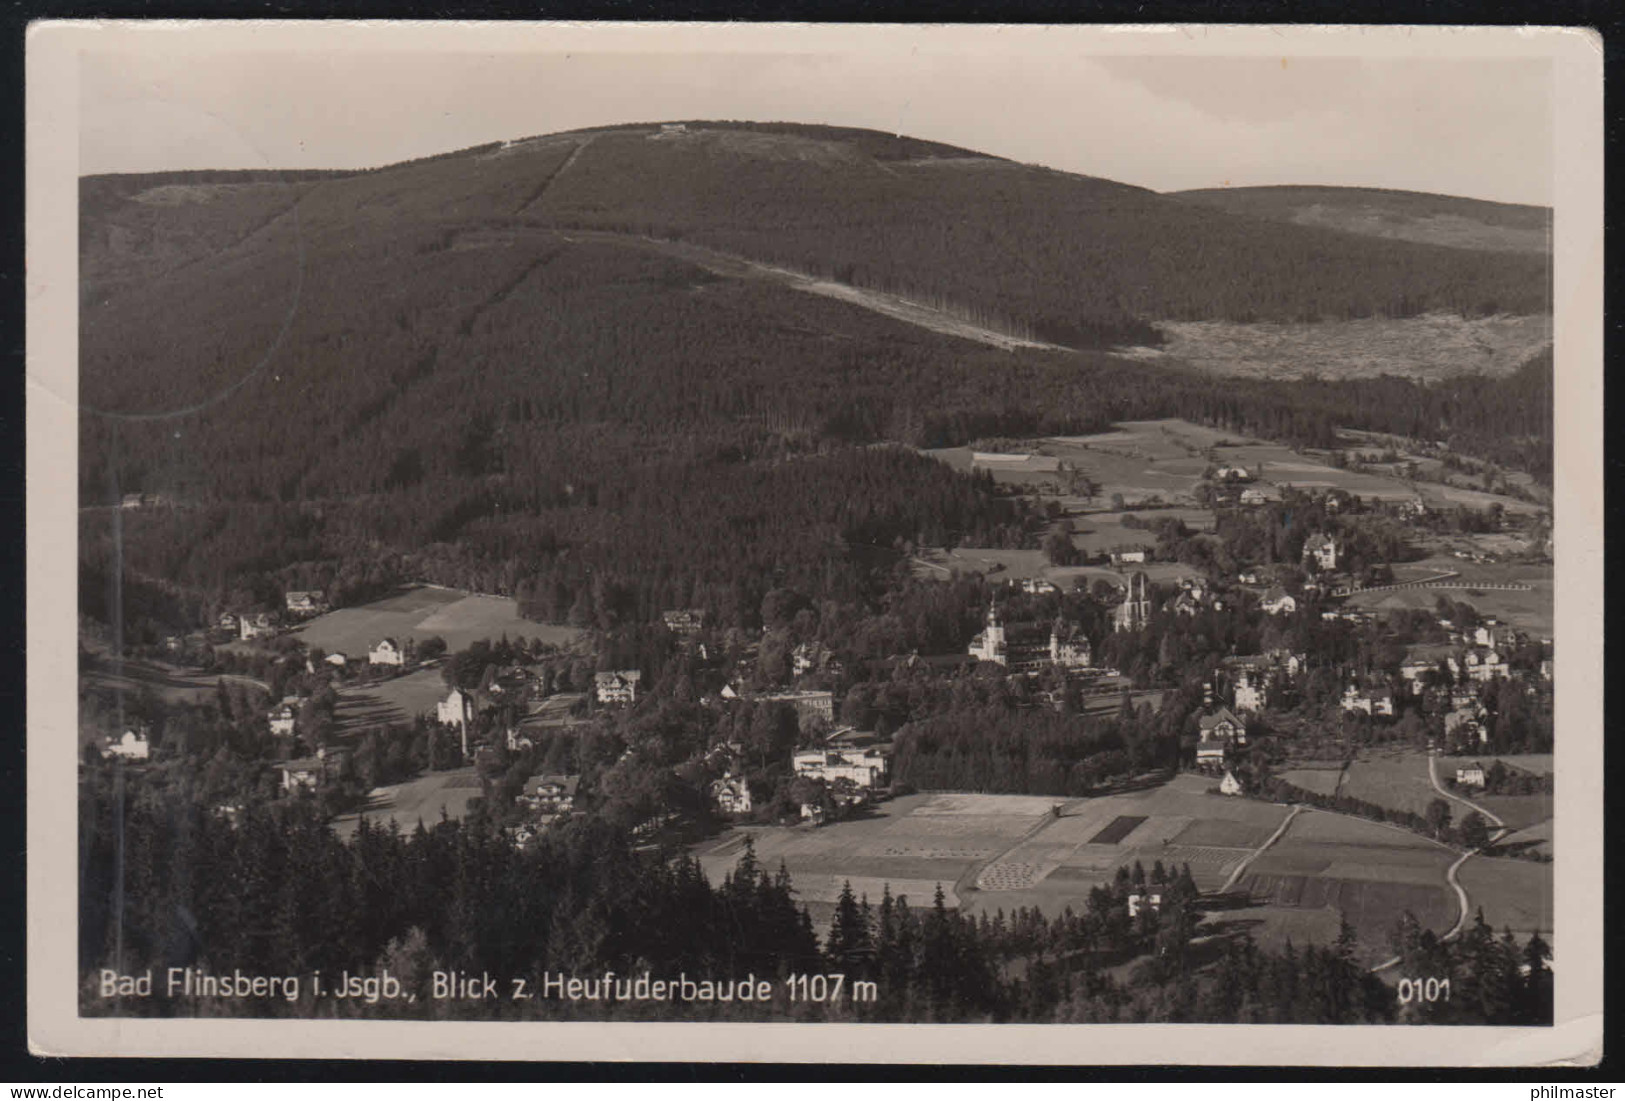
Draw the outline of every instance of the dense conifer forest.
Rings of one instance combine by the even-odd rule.
[[[1452,981],[1449,1003],[1400,1007],[1390,987],[1352,962],[1352,930],[1333,944],[1267,953],[1244,935],[1198,944],[1193,939],[1203,904],[1186,869],[1124,867],[1115,883],[1092,889],[1086,909],[1049,919],[1026,909],[973,919],[945,907],[940,886],[932,900],[841,895],[827,927],[818,929],[795,900],[789,874],[762,867],[748,846],[726,880],[712,887],[689,856],[635,852],[624,834],[591,817],[519,851],[481,814],[409,833],[363,825],[348,843],[335,837],[310,799],[251,807],[232,822],[151,775],[126,778],[101,765],[81,781],[81,960],[88,1013],[475,1019],[532,1018],[1095,1022],[1228,1021],[1247,1023],[1537,1023],[1551,1018],[1550,951],[1541,939],[1497,938],[1482,921],[1452,944],[1402,919],[1392,935],[1405,967]],[[775,984],[769,1004],[738,1001],[576,1002],[540,994],[550,972],[596,980],[608,970],[626,982],[643,973],[730,983],[747,977]],[[100,994],[103,967],[125,975],[153,969],[162,988],[171,969],[298,978],[295,991],[223,1004],[209,997],[111,998]],[[819,1004],[789,999],[789,976],[810,973],[874,983],[872,1000]],[[497,995],[473,1001],[434,996],[434,973],[500,976]],[[334,996],[345,974],[398,981],[394,997]],[[1129,916],[1128,894],[1160,890],[1164,905]],[[1110,969],[1145,955],[1127,976]],[[534,997],[514,999],[516,978]]]

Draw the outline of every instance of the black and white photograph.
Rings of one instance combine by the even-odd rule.
[[[30,448],[52,448],[51,484],[30,484],[31,587],[30,699],[31,837],[32,930],[54,940],[48,996],[108,1055],[226,1019],[304,1023],[311,1048],[361,1022],[427,1022],[455,1033],[564,1023],[752,1025],[754,1051],[837,1024],[858,1046],[890,1025],[982,1025],[976,1036],[1085,1036],[1147,1062],[1236,1061],[1304,1025],[1354,1026],[1296,1050],[1309,1063],[1363,1037],[1368,1061],[1444,1059],[1470,1033],[1491,1063],[1600,1050],[1601,642],[1600,161],[1574,152],[1600,139],[1600,46],[1564,29],[1188,29],[496,25],[443,27],[112,24],[46,26],[34,46],[74,60],[40,88],[66,107],[49,137],[30,129],[30,179],[52,178],[55,322],[30,328]],[[1130,1039],[1163,1024],[1226,1025],[1189,1050]]]

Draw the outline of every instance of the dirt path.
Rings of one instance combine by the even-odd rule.
[[[1503,819],[1487,809],[1449,791],[1441,785],[1436,772],[1436,757],[1430,754],[1428,758],[1429,779],[1435,790],[1445,798],[1470,808],[1494,823],[1497,828],[1491,837],[1489,842],[1493,843],[1510,831]]]
[[[561,230],[566,241],[603,241],[648,249],[687,260],[723,277],[765,279],[803,292],[829,297],[944,335],[959,337],[1001,349],[1030,348],[1065,351],[1072,349],[1038,340],[1016,336],[965,319],[949,311],[895,295],[812,276],[695,244],[596,230]],[[569,166],[567,161],[555,176]]]
[[[1002,861],[1011,853],[1066,816],[1067,811],[1073,804],[1086,802],[1089,797],[1082,797],[1075,799],[1056,798],[1060,809],[1059,813],[1046,814],[1022,835],[1002,850],[986,860],[971,865],[954,881],[953,892],[960,898],[962,907],[967,892],[974,893],[984,890],[976,885],[986,870]]]
[[[1263,844],[1240,862],[1217,893],[1222,893],[1230,889],[1239,879],[1246,869],[1255,859],[1279,840],[1285,833],[1293,820],[1304,809],[1300,806],[1293,806],[1290,812],[1277,829]]]
[[[1482,850],[1472,849],[1461,854],[1446,871],[1447,884],[1457,893],[1459,911],[1456,923],[1441,939],[1445,941],[1452,940],[1462,932],[1471,911],[1471,899],[1459,880],[1458,871],[1464,864]],[[1492,821],[1497,828],[1490,838],[1491,845],[1510,832],[1504,821],[1492,812],[1448,791],[1440,784],[1436,771],[1436,756],[1428,756],[1428,769],[1430,782],[1436,791],[1445,798],[1468,807]],[[1401,958],[1397,955],[1370,969],[1373,973],[1385,970],[1398,964]]]
[[[534,191],[519,206],[514,212],[515,217],[523,214],[541,200],[552,186],[566,171],[570,169],[581,154],[593,141],[596,135],[589,135],[577,145],[555,170],[544,177]]]

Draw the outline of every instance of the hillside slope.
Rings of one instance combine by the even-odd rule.
[[[301,220],[311,234],[420,231],[514,222],[623,232],[687,240],[823,277],[964,309],[1029,327],[1038,338],[1074,347],[1155,341],[1149,320],[1294,321],[1419,314],[1435,308],[1471,313],[1545,311],[1546,267],[1540,258],[1414,244],[1242,217],[1126,185],[858,131],[707,123],[674,134],[644,126],[551,135],[338,178],[221,187],[213,201],[164,202],[179,179],[153,180],[149,192],[93,208],[87,191],[85,254],[87,278],[97,281],[119,243],[110,226],[126,229],[134,202],[152,236],[200,238],[199,248],[226,241],[236,228],[274,217],[302,195]]]
[[[898,470],[860,446],[884,439],[937,448],[979,437],[1088,433],[1117,420],[1180,415],[1251,434],[1326,446],[1339,423],[1397,433],[1463,436],[1538,459],[1548,431],[1536,407],[1500,383],[1420,389],[1403,379],[1341,386],[1210,378],[1172,362],[1136,363],[1104,349],[1157,337],[1152,324],[1169,317],[1312,316],[1544,301],[1544,265],[1536,258],[1389,242],[1229,215],[1128,187],[867,132],[696,123],[674,134],[646,126],[545,136],[355,173],[187,173],[82,180],[80,503],[100,516],[126,491],[158,492],[181,507],[139,511],[85,539],[145,575],[216,589],[325,561],[386,578],[412,553],[411,575],[506,592],[528,577],[569,578],[540,601],[552,608],[588,587],[599,611],[615,600],[604,578],[621,577],[647,601],[727,581],[738,563],[707,543],[754,539],[771,523],[775,556],[819,577],[833,532],[881,544],[1015,525],[980,488],[922,473],[915,493],[959,502],[929,533],[897,494]],[[791,493],[826,510],[799,526],[777,522],[785,490],[764,472],[810,456],[841,472],[844,499],[805,479]],[[666,576],[625,558],[635,530],[692,567]],[[728,598],[747,610],[773,574],[765,559],[750,586]]]
[[[1425,193],[1367,188],[1298,186],[1204,189],[1170,193],[1171,198],[1264,220],[1333,229],[1365,236],[1474,250],[1516,252],[1547,257],[1551,251],[1551,208],[1492,202]]]

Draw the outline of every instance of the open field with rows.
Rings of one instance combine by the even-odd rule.
[[[928,565],[919,565],[916,572],[923,576],[944,577],[954,571],[984,573],[994,580],[1033,578],[1047,580],[1063,589],[1072,589],[1076,584],[1090,585],[1097,579],[1104,579],[1123,588],[1133,572],[1143,571],[1152,582],[1173,582],[1180,578],[1202,576],[1202,571],[1177,563],[1126,564],[1120,567],[1094,566],[1051,567],[1040,550],[958,547],[945,554],[937,553],[923,559]]]
[[[949,905],[960,905],[954,885],[976,865],[994,858],[1044,821],[1058,800],[1043,797],[940,794],[905,796],[879,805],[872,816],[818,827],[774,827],[731,830],[715,843],[701,848],[696,854],[708,878],[716,884],[736,865],[747,835],[753,839],[758,861],[772,871],[782,860],[791,872],[800,901],[834,903],[844,881],[850,880],[855,891],[877,901],[887,883],[893,895],[907,895],[912,904],[928,904],[937,885],[942,884]]]
[[[1260,915],[1268,940],[1284,940],[1284,931],[1270,928],[1273,910],[1340,911],[1359,934],[1361,958],[1372,964],[1387,957],[1387,932],[1402,913],[1409,910],[1428,928],[1443,934],[1455,924],[1460,906],[1444,875],[1457,854],[1447,848],[1399,828],[1311,809],[1296,816],[1281,839],[1252,862],[1233,890],[1267,909]]]
[[[1343,794],[1388,808],[1424,815],[1432,800],[1443,797],[1432,786],[1429,776],[1427,754],[1417,752],[1385,753],[1370,750],[1348,765],[1341,790]],[[1442,782],[1445,775],[1442,767],[1439,774]]]
[[[1388,808],[1425,814],[1431,800],[1441,797],[1429,780],[1426,754],[1413,752],[1387,753],[1372,751],[1349,764],[1340,793]],[[1458,767],[1477,762],[1489,767],[1495,756],[1440,758],[1437,763],[1438,777],[1447,790],[1500,816],[1510,828],[1521,829],[1552,817],[1553,797],[1547,794],[1501,796],[1483,795],[1471,788],[1451,788],[1449,783]],[[1502,759],[1509,764],[1528,760],[1530,771],[1550,772],[1551,755],[1510,755]],[[1459,822],[1469,811],[1452,800],[1452,821]]]
[[[784,859],[803,902],[832,903],[845,880],[874,901],[884,885],[914,901],[928,901],[940,881],[949,903],[973,913],[1033,905],[1050,915],[1085,906],[1089,890],[1138,860],[1149,872],[1158,860],[1171,869],[1188,863],[1200,889],[1217,891],[1239,864],[1272,835],[1289,812],[1285,807],[1210,794],[1210,778],[1181,775],[1165,785],[1128,793],[1068,801],[1043,797],[964,794],[909,795],[881,805],[873,817],[819,827],[759,828],[732,831],[697,851],[702,867],[715,883],[736,864],[746,831],[754,838],[758,859],[771,870]]]
[[[448,689],[437,664],[405,675],[362,686],[354,685],[341,687],[334,717],[341,731],[353,731],[376,725],[409,722],[422,713],[433,712],[438,702],[447,695]]]
[[[1323,795],[1335,795],[1341,786],[1344,771],[1341,761],[1329,767],[1313,767],[1303,766],[1282,770],[1278,774],[1282,780],[1304,790]]]
[[[1509,829],[1520,830],[1551,821],[1554,815],[1554,796],[1550,794],[1519,795],[1511,796],[1473,794],[1468,796],[1472,801],[1501,818]]]
[[[1329,453],[1294,449],[1285,445],[1248,439],[1176,419],[1122,422],[1113,431],[1082,436],[1051,437],[1029,441],[1025,445],[1047,465],[1050,458],[1093,479],[1100,488],[1094,499],[1062,498],[1071,512],[1084,503],[1097,509],[1120,493],[1129,509],[1154,496],[1169,504],[1194,504],[1193,492],[1212,456],[1220,465],[1240,465],[1259,474],[1256,484],[1267,490],[1290,486],[1306,490],[1342,489],[1373,501],[1397,501],[1420,497],[1432,508],[1447,508],[1460,504],[1482,509],[1498,503],[1509,513],[1533,514],[1541,510],[1537,504],[1459,486],[1404,478],[1383,469],[1363,473],[1332,466]],[[1064,484],[1066,474],[1029,470],[1025,464],[994,464],[987,466],[995,481],[1037,491],[1047,483]],[[950,448],[924,452],[967,472],[974,467],[971,448]]]
[[[716,883],[735,866],[749,834],[764,868],[788,867],[799,898],[822,923],[845,881],[874,904],[886,886],[915,905],[928,904],[939,883],[949,905],[973,914],[1033,906],[1049,916],[1086,907],[1089,891],[1138,861],[1149,873],[1158,861],[1171,870],[1188,864],[1199,888],[1210,895],[1228,886],[1223,903],[1211,907],[1202,934],[1247,930],[1262,943],[1278,949],[1286,944],[1328,943],[1336,936],[1340,914],[1348,919],[1360,936],[1360,959],[1371,965],[1389,956],[1388,930],[1407,909],[1439,935],[1453,928],[1461,910],[1445,875],[1458,852],[1402,828],[1308,808],[1291,817],[1288,807],[1213,794],[1211,778],[1187,774],[1146,790],[1066,801],[1043,797],[925,793],[882,803],[870,817],[819,827],[738,828],[695,849],[706,876]],[[1484,864],[1468,894],[1527,924],[1529,909],[1549,908],[1549,886],[1540,888],[1539,864],[1476,858],[1467,865]],[[1537,890],[1522,912],[1512,909],[1518,889]]]
[[[516,602],[508,598],[471,594],[459,590],[420,585],[363,606],[340,609],[315,618],[296,632],[307,644],[363,661],[369,649],[382,638],[391,637],[402,642],[409,638],[419,640],[439,635],[453,652],[482,639],[536,639],[562,645],[574,640],[581,633],[573,628],[537,623],[519,618]]]
[[[1497,845],[1498,850],[1518,851],[1543,854],[1549,856],[1554,855],[1553,839],[1554,833],[1554,820],[1549,818],[1543,821],[1503,837]]]

